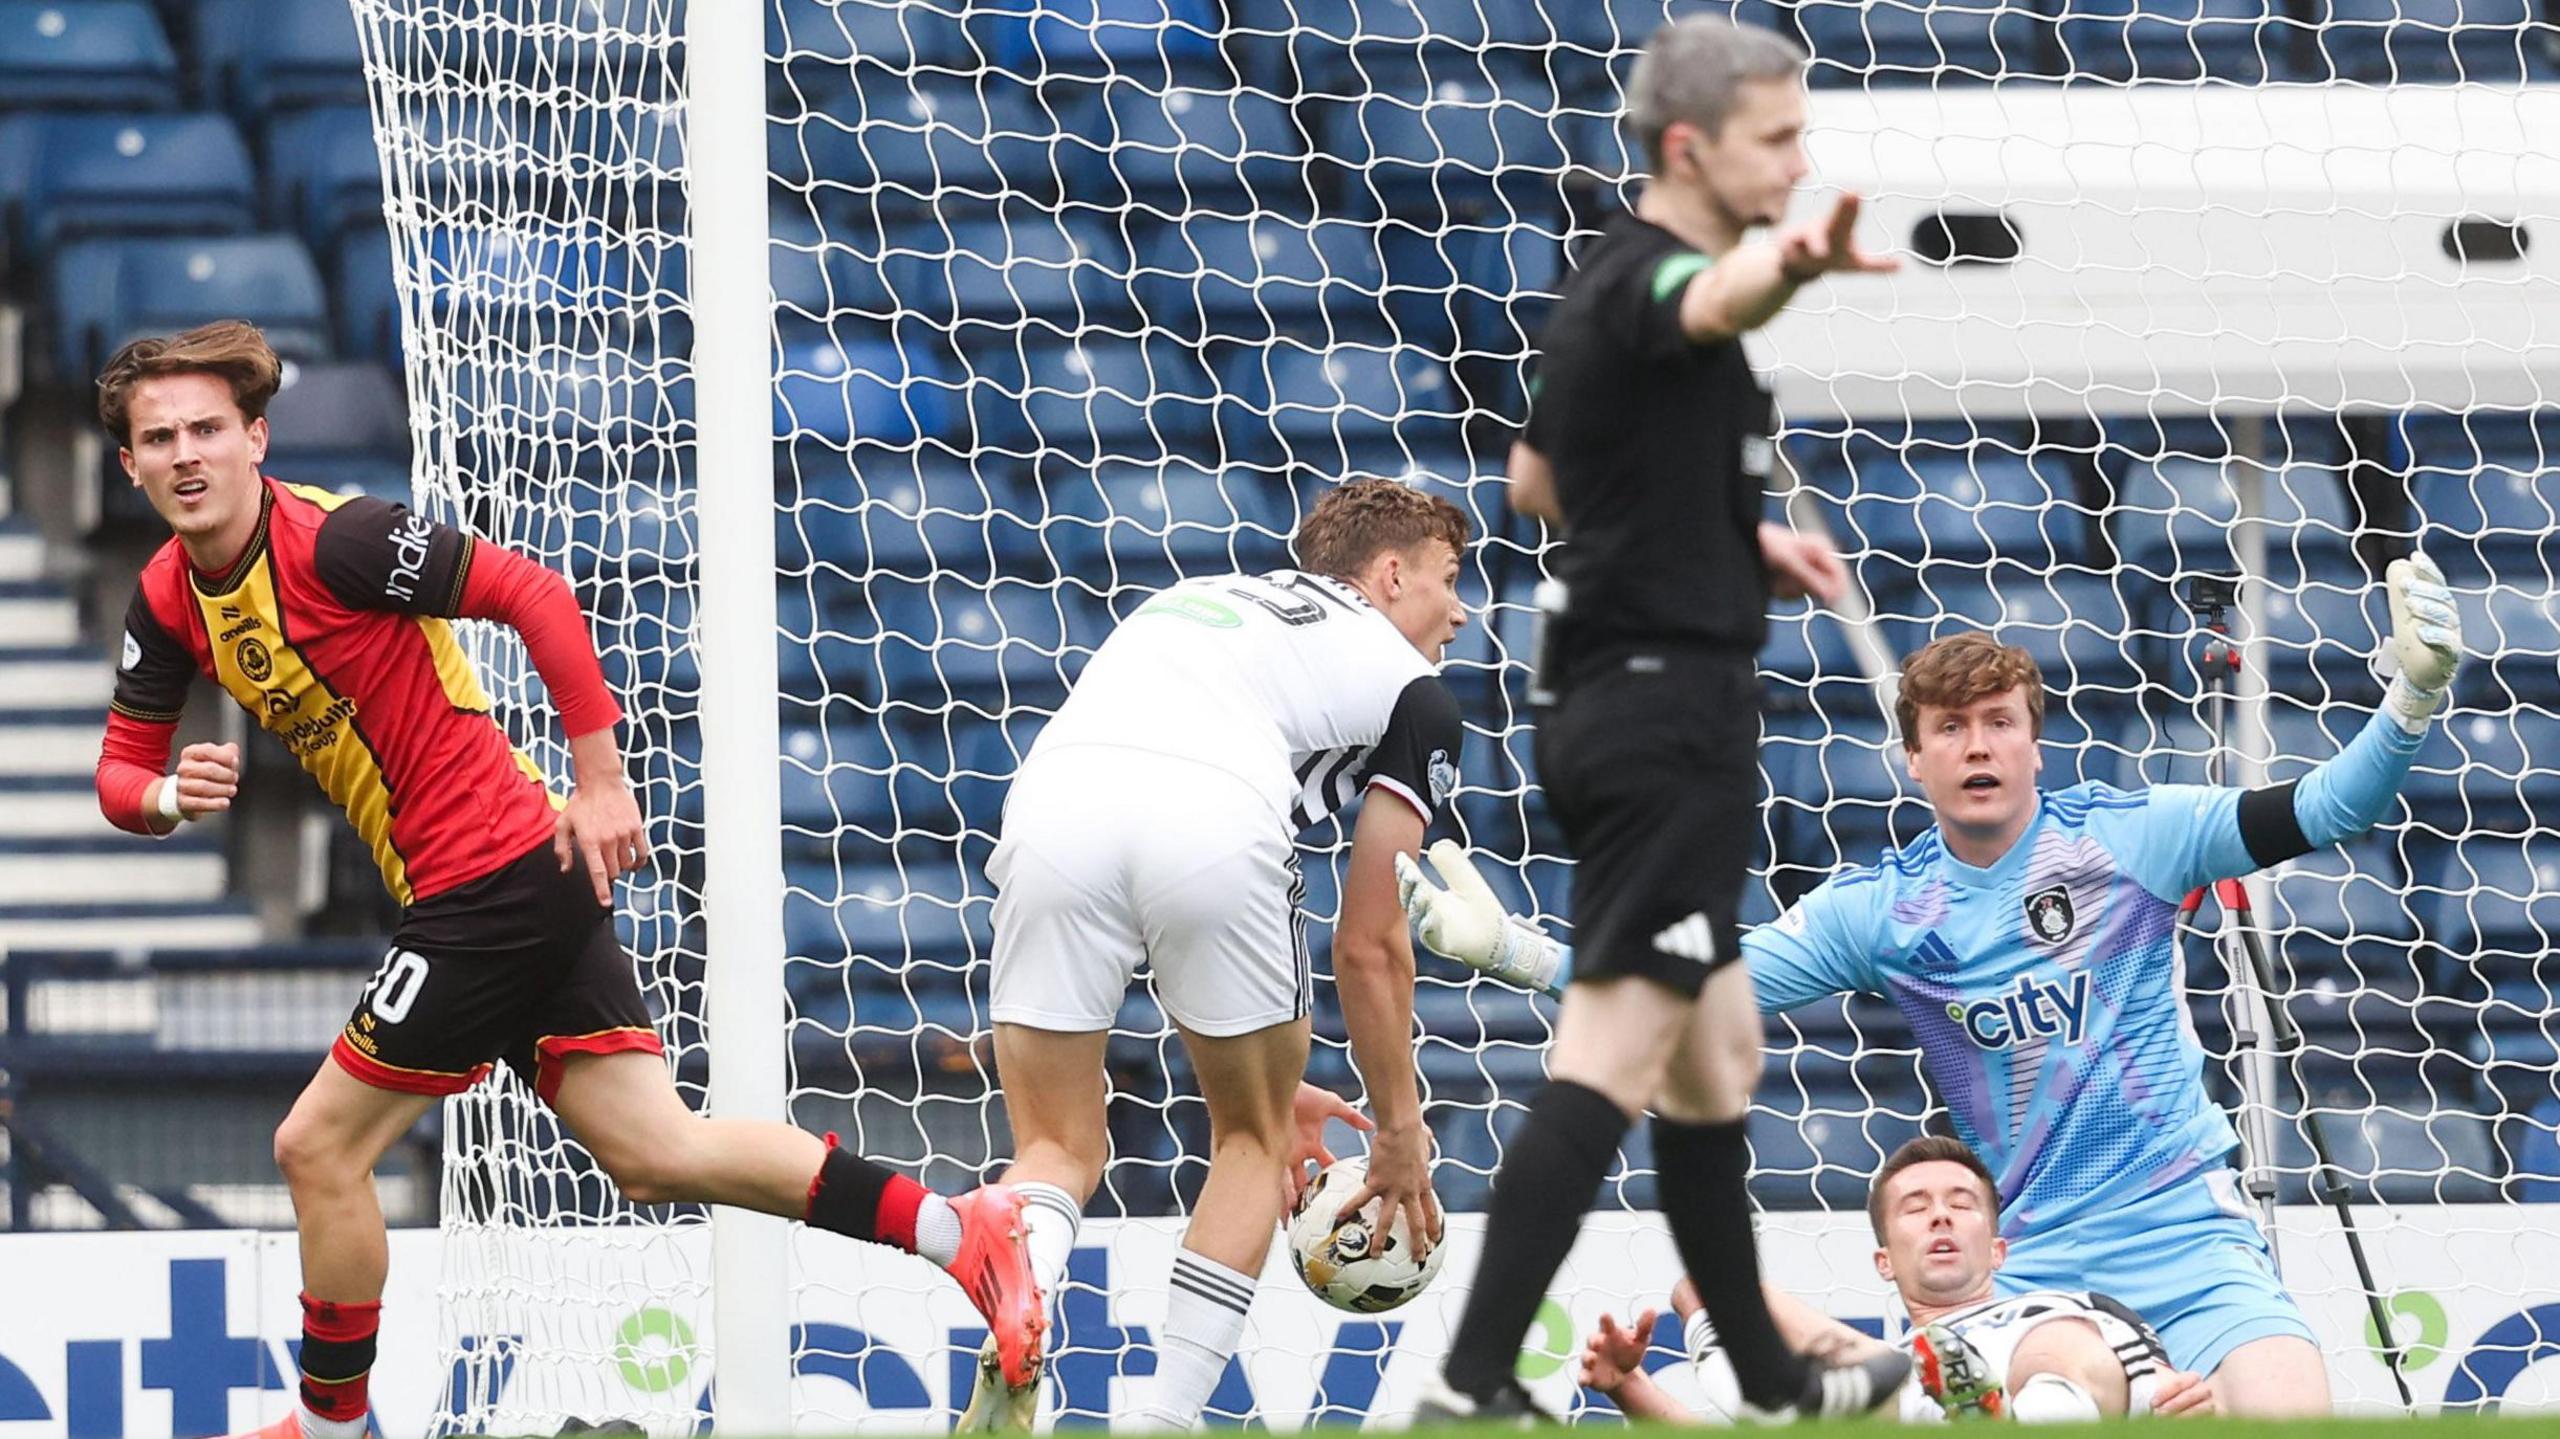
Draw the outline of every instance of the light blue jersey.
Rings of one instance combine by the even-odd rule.
[[[1873,866],[1842,871],[1744,941],[1761,1007],[1774,1012],[1849,990],[1890,999],[1911,1024],[1925,1068],[1960,1137],[1982,1157],[1997,1179],[2006,1236],[2103,1214],[2223,1161],[2238,1143],[2230,1122],[2202,1088],[2204,1055],[2188,1017],[2175,935],[2179,902],[2199,885],[2254,869],[2235,816],[2240,790],[2170,785],[2134,794],[2091,783],[2045,795],[2025,836],[1988,870],[1955,859],[1934,830]]]

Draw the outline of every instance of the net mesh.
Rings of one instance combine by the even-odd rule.
[[[1457,823],[1514,908],[1566,932],[1568,862],[1538,794],[1523,696],[1527,598],[1550,540],[1506,508],[1501,472],[1540,324],[1576,238],[1625,201],[1636,159],[1615,129],[1629,64],[1665,5],[1293,0],[999,3],[777,0],[767,19],[775,450],[792,1117],[948,1190],[986,1177],[1009,1153],[985,1022],[990,852],[1007,778],[1115,618],[1174,577],[1271,567],[1311,499],[1348,474],[1397,474],[1451,497],[1482,535],[1463,576],[1476,615],[1447,665],[1470,725]],[[1953,624],[1987,625],[2034,652],[2050,681],[2045,782],[2199,779],[2208,748],[2184,579],[2245,570],[2240,768],[2286,779],[2352,734],[2378,694],[2369,568],[2414,538],[2448,566],[2479,657],[2395,814],[2371,835],[2288,866],[2265,887],[2286,1003],[2309,1034],[2298,1072],[2359,1193],[2396,1205],[2510,1201],[2555,1183],[2551,946],[2560,857],[2545,841],[2560,730],[2552,424],[2528,378],[2519,406],[2314,410],[2340,387],[2216,369],[2245,319],[2188,309],[2202,374],[2005,382],[2000,346],[2105,310],[2126,289],[2340,281],[2257,232],[2304,212],[2366,227],[2362,279],[2406,280],[2437,234],[2400,225],[2390,192],[2168,210],[2202,234],[2152,269],[2138,248],[1995,267],[1966,339],[1928,366],[1898,348],[1781,384],[1796,519],[1828,528],[1858,575],[1863,620],[1781,608],[1768,652],[1763,851],[1749,921],[1926,823],[1896,759],[1873,666]],[[684,190],[681,7],[672,0],[356,0],[382,144],[424,507],[570,574],[630,716],[625,740],[657,847],[623,919],[688,1098],[700,1100],[702,927],[693,506]],[[2491,5],[2333,5],[2325,28],[2258,4],[1806,4],[1680,7],[1795,28],[1810,44],[1819,180],[1825,117],[1902,96],[1854,145],[1902,167],[1866,183],[1879,213],[2000,190],[1998,151],[1949,142],[1926,117],[2060,77],[2091,90],[2263,96],[2543,78],[2551,31]],[[709,1277],[680,1238],[699,1215],[625,1207],[517,1084],[502,1080],[447,1110],[449,1424],[497,1431],[623,1406],[592,1375],[668,1377],[653,1426],[688,1423],[698,1387],[681,1381]],[[1818,1004],[1776,1024],[1751,1137],[1765,1206],[1855,1212],[1876,1163],[1931,1113],[1908,1030],[1881,1004]],[[1424,962],[1418,1048],[1443,1200],[1478,1208],[1550,1039],[1553,1008]],[[1205,1173],[1206,1119],[1174,1035],[1141,989],[1110,1045],[1112,1157],[1094,1214],[1180,1213]],[[512,635],[469,635],[512,732],[557,776],[565,753]],[[2243,1097],[2220,959],[2200,941],[2187,956],[2196,1017],[2224,1099]],[[1919,279],[1808,293],[1817,326],[1858,305],[1912,328],[1940,322]],[[1307,836],[1308,912],[1333,917],[1343,830]],[[648,1262],[581,1275],[561,1227],[602,1229]],[[2310,1170],[2283,1083],[2269,1168],[2296,1199]],[[1959,261],[2003,232],[1955,220],[1906,232],[1918,252]],[[1353,1082],[1331,987],[1319,985],[1317,1081]],[[1650,1208],[1653,1176],[1640,1128],[1603,1202]],[[1139,1342],[1070,1325],[1066,1343],[1117,1369]],[[797,1314],[832,1284],[803,1237]],[[2525,306],[2550,302],[2548,269],[2519,269],[2510,274]],[[842,1342],[802,1326],[803,1369]]]

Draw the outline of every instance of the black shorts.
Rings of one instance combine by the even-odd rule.
[[[427,1095],[460,1093],[503,1059],[549,1100],[557,1089],[560,1059],[569,1053],[663,1052],[630,959],[619,944],[610,908],[598,904],[583,862],[564,875],[547,842],[495,873],[418,902],[406,911],[391,947],[335,1044],[332,1058],[354,1077],[377,1088]]]
[[[1741,957],[1737,924],[1741,896],[1762,824],[1758,763],[1760,691],[1752,656],[1718,650],[1628,647],[1578,662],[1557,703],[1542,713],[1535,738],[1536,758],[1548,804],[1573,854],[1574,977],[1578,980],[1642,974],[1694,997],[1715,970]]]

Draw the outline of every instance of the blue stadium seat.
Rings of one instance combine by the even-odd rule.
[[[328,257],[330,291],[335,300],[337,349],[344,356],[382,361],[397,367],[402,364],[398,299],[392,267],[387,229],[377,226],[358,227],[341,238]]]
[[[1764,726],[1762,761],[1771,785],[1765,813],[1782,846],[1779,861],[1825,877],[1843,864],[1872,864],[1883,846],[1910,842],[1931,823],[1917,785],[1906,775],[1900,747],[1882,720],[1859,714],[1818,716],[1770,715]]]
[[[2285,864],[2274,877],[2268,924],[2300,979],[2308,982],[2323,971],[2354,982],[2336,963],[2351,941],[2368,943],[2406,941],[2416,936],[2410,894],[2394,847],[2388,839],[2367,837],[2340,846],[2321,849]]]
[[[2551,19],[2528,0],[2330,0],[2320,38],[2322,53],[2335,76],[2372,81],[2506,83],[2550,79],[2555,71],[2543,46]]]
[[[205,92],[226,108],[245,116],[275,110],[323,105],[364,104],[367,98],[359,41],[351,6],[339,0],[196,0],[193,62]]]
[[[878,961],[893,970],[920,962],[950,967],[986,950],[991,930],[992,892],[968,884],[955,865],[918,863],[891,864],[801,863],[786,870],[785,927],[789,954],[822,960],[848,957]]]
[[[864,69],[851,96],[793,124],[769,127],[769,162],[775,184],[806,191],[812,202],[829,211],[888,216],[946,211],[960,198],[992,202],[1010,195],[1038,200],[1058,192],[1058,123],[1026,86],[998,74],[969,78],[890,74]]]
[[[1403,453],[1444,450],[1455,438],[1463,401],[1439,364],[1409,350],[1357,344],[1340,344],[1320,354],[1288,341],[1265,349],[1241,348],[1213,360],[1226,394],[1235,398],[1223,428],[1230,447],[1250,457],[1281,453],[1323,475],[1346,474],[1350,455],[1402,448]]]
[[[948,0],[943,6],[923,0],[770,0],[767,53],[782,55],[791,84],[806,94],[826,95],[853,80],[855,67],[877,67],[896,72],[961,66],[970,56],[960,17],[964,0]]]
[[[1857,1087],[1819,1087],[1797,1092],[1770,1089],[1765,1083],[1748,1121],[1753,1193],[1769,1208],[1855,1208],[1864,1205],[1869,1181],[1888,1154],[1923,1131],[1916,1106],[1906,1114],[1878,1108],[1873,1097]]]
[[[1491,223],[1494,218],[1551,213],[1562,209],[1561,175],[1565,159],[1557,99],[1549,83],[1533,75],[1506,76],[1497,83],[1480,75],[1442,79],[1411,93],[1371,93],[1355,100],[1309,102],[1321,152],[1343,169],[1339,205],[1365,219],[1379,214],[1413,218],[1430,229],[1454,219]]]
[[[2533,709],[2513,709],[2505,714],[2452,714],[2432,727],[2402,790],[2416,821],[2448,836],[2492,826],[2507,830],[2520,822],[2548,822],[2553,771],[2560,771],[2560,720]]]
[[[2428,410],[2406,412],[2394,417],[2391,432],[2391,459],[2419,471],[2434,469],[2465,473],[2488,464],[2532,473],[2560,460],[2560,407],[2532,409],[2482,409],[2451,412]]]
[[[268,223],[297,230],[318,254],[327,252],[344,232],[360,226],[380,224],[383,199],[378,153],[374,144],[369,110],[359,106],[323,108],[278,116],[267,129],[265,182]]]
[[[996,0],[971,15],[997,65],[1019,76],[1038,78],[1066,74],[1112,73],[1142,76],[1220,70],[1218,36],[1223,25],[1212,0]]]
[[[2269,0],[2061,0],[2058,33],[2066,73],[2122,82],[2216,80],[2243,84],[2258,83],[2283,72],[2282,54],[2300,32],[2286,19],[2284,7]]]
[[[2419,903],[2434,910],[2427,920],[2426,937],[2460,957],[2477,961],[2496,956],[2520,956],[2540,962],[2560,941],[2560,848],[2547,833],[2536,833],[2523,839],[2478,837],[2442,847],[2441,864],[2416,875],[2439,892],[2419,895]]]
[[[1996,0],[1880,0],[1876,3],[1854,3],[1850,0],[1804,0],[1796,14],[1814,57],[1807,79],[1815,85],[1910,84],[1937,86],[1978,84],[1996,78],[2050,73],[2034,17],[2023,7]]]
[[[2514,1146],[2514,1198],[2526,1202],[2560,1203],[2560,1093],[2544,1099],[2519,1126],[2520,1138]]]
[[[2457,591],[2456,599],[2464,617],[2465,645],[2471,656],[2456,679],[2457,696],[2465,703],[2500,711],[2520,704],[2560,709],[2560,596],[2548,588],[2538,572],[2525,571],[2512,580],[2493,580],[2485,598]]]
[[[2120,698],[2092,690],[2081,692],[2060,691],[2050,694],[2039,741],[2043,767],[2037,778],[2038,787],[2053,792],[2086,782],[2121,784],[2125,777],[2125,756],[2121,748],[2123,705]]]
[[[2382,614],[2380,596],[2350,573],[2319,578],[2297,591],[2270,588],[2263,594],[2264,638],[2269,685],[2282,691],[2318,701],[2344,699],[2362,702],[2379,696],[2379,687],[2372,675],[2372,663],[2387,617]]]
[[[1857,661],[1841,621],[1827,609],[1786,605],[1770,618],[1768,639],[1758,657],[1758,666],[1768,684],[1773,704],[1790,708],[1812,708],[1819,702],[1834,707],[1851,703],[1868,683]]]
[[[2555,548],[2550,537],[2560,532],[2560,453],[2549,459],[2527,456],[2465,461],[2454,467],[2419,463],[2411,477],[2412,498],[2420,525],[2419,544],[2454,580],[2463,581],[2494,575],[2540,576]]]
[[[885,701],[939,711],[956,700],[1052,703],[1082,661],[1067,654],[1071,629],[1065,611],[1078,604],[1074,595],[1012,580],[976,587],[948,577],[924,583],[878,576],[868,588],[868,601],[877,618],[877,664]]]
[[[781,708],[787,717],[806,722],[839,722],[845,697],[876,704],[878,697],[874,657],[877,622],[858,587],[820,585],[811,576],[786,572],[777,574],[777,654]]]
[[[2051,688],[2072,691],[2090,688],[2128,696],[2144,681],[2142,646],[2132,634],[2133,624],[2110,578],[2085,572],[2029,570],[2013,565],[2006,558],[1980,568],[1949,563],[1917,569],[1917,582],[1876,591],[1876,616],[1885,622],[1899,652],[1908,654],[1935,638],[1972,629],[1988,629],[2004,642],[2024,647],[2035,658]]]
[[[1052,567],[1048,536],[1019,512],[1024,507],[992,462],[982,467],[933,447],[912,453],[863,448],[854,471],[801,472],[795,501],[777,512],[778,564],[789,574],[823,563],[854,577],[877,569],[919,579],[939,573],[987,584],[999,576],[1045,573]]]
[[[1561,287],[1564,272],[1561,226],[1531,221],[1458,228],[1436,233],[1400,225],[1385,227],[1379,242],[1386,269],[1387,305],[1406,341],[1444,355],[1466,352],[1510,357],[1526,355]]]
[[[849,325],[834,331],[796,331],[784,337],[776,375],[775,414],[776,435],[786,439],[800,435],[841,446],[859,440],[885,445],[904,445],[924,436],[945,436],[952,432],[952,383],[926,349],[872,336],[859,325]]]
[[[156,12],[143,0],[0,0],[0,110],[79,107],[147,109],[167,107],[178,90],[176,58]]]
[[[781,816],[786,829],[786,844],[805,849],[829,849],[837,832],[846,827],[885,839],[898,825],[890,791],[896,754],[876,722],[865,719],[833,726],[793,725],[782,731]]]
[[[1296,214],[1312,208],[1306,182],[1305,142],[1287,105],[1275,96],[1251,90],[1176,87],[1169,90],[1116,76],[1098,93],[1062,114],[1067,141],[1060,159],[1079,198],[1126,195],[1142,206],[1175,215],[1203,210],[1244,217],[1274,207]]]
[[[1481,74],[1486,65],[1540,75],[1559,65],[1576,81],[1597,76],[1597,55],[1585,46],[1576,6],[1541,5],[1535,0],[1479,0],[1463,5],[1384,0],[1250,0],[1235,7],[1238,29],[1282,32],[1311,93],[1355,93],[1379,84],[1404,85],[1433,78]]]
[[[85,385],[116,347],[138,335],[170,332],[219,318],[238,317],[260,324],[281,355],[298,360],[330,357],[330,318],[318,271],[304,247],[287,235],[163,239],[88,242],[67,247],[55,258],[49,286],[56,328],[52,360],[58,380]]]
[[[1130,263],[1119,239],[1103,226],[1085,219],[1027,215],[1011,220],[975,220],[948,225],[946,238],[924,254],[892,253],[887,268],[903,308],[929,325],[949,330],[961,344],[1075,335],[1097,323],[1129,312]]]
[[[884,325],[895,318],[898,308],[882,269],[880,232],[857,224],[820,224],[802,204],[776,204],[770,218],[770,260],[772,284],[784,323],[803,321],[823,322],[834,316],[856,316]]]
[[[1089,480],[1098,503],[1091,506],[1091,525],[1079,525],[1059,536],[1061,567],[1098,588],[1159,587],[1179,578],[1265,571],[1287,563],[1287,537],[1292,523],[1287,496],[1271,478],[1245,470],[1217,471],[1185,460],[1159,464],[1107,463],[1095,468]]]
[[[983,349],[969,355],[967,397],[974,432],[980,443],[1011,454],[1055,453],[1081,465],[1115,457],[1140,460],[1195,454],[1214,427],[1215,383],[1198,351],[1168,337],[1150,333],[1128,341],[1096,335],[1080,342]]]
[[[2497,1200],[2507,1164],[2498,1153],[2493,1120],[2447,1108],[2422,1086],[2405,1093],[2385,1094],[2379,1104],[2358,1098],[2348,1102],[2364,1107],[2347,1112],[2325,1109],[2323,1127],[2333,1158],[2353,1188],[2394,1204],[2482,1203]],[[2298,1124],[2278,1124],[2277,1162],[2284,1172],[2288,1203],[2308,1203],[2307,1180],[2315,1159]],[[2369,1059],[2359,1072],[2368,1076],[2378,1066]]]
[[[1375,232],[1368,226],[1341,220],[1298,221],[1268,214],[1244,218],[1197,214],[1161,228],[1143,251],[1135,291],[1150,322],[1194,343],[1216,338],[1254,340],[1319,331],[1371,336],[1384,328],[1379,296],[1383,283]]]
[[[41,263],[57,246],[94,235],[227,234],[248,231],[255,223],[255,188],[250,156],[233,124],[219,115],[96,114],[61,112],[0,119],[0,195],[18,195],[7,248],[15,264]]]
[[[268,407],[272,438],[264,470],[288,481],[344,492],[354,490],[408,502],[410,439],[399,378],[378,363],[302,363],[287,371],[287,381]]]

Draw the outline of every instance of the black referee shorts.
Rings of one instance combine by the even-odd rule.
[[[1643,975],[1694,997],[1716,969],[1741,958],[1737,922],[1741,896],[1761,824],[1758,762],[1760,690],[1752,656],[1728,651],[1630,647],[1579,661],[1559,702],[1542,713],[1534,743],[1546,799],[1577,861],[1572,878],[1575,979]]]
[[[558,1088],[561,1059],[576,1053],[663,1052],[632,963],[619,941],[611,908],[598,904],[583,859],[563,874],[548,841],[490,875],[419,901],[406,911],[388,952],[331,1051],[339,1066],[374,1088],[429,1095],[458,1094],[503,1059],[548,1102]]]

